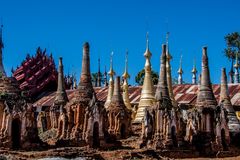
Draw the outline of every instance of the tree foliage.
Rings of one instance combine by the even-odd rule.
[[[95,82],[97,79],[98,73],[97,72],[95,73],[91,73],[91,78],[92,82]]]
[[[224,49],[224,53],[226,57],[230,60],[234,60],[237,52],[239,55],[240,51],[240,33],[238,32],[235,32],[227,34],[224,38],[226,42],[227,48]]]
[[[137,85],[143,85],[144,78],[145,74],[145,70],[143,69],[139,72],[138,73],[135,77],[135,82],[139,84]],[[159,77],[157,72],[156,72],[152,70],[151,72],[151,76],[153,81],[153,83],[155,86],[158,82],[158,77]]]
[[[144,69],[139,72],[138,73],[135,77],[135,82],[139,85],[143,85],[144,78],[145,74],[145,70]],[[153,83],[155,85],[157,85],[159,77],[158,73],[152,70],[152,74],[151,72]],[[175,77],[173,77],[172,80],[172,84],[178,84],[178,79]],[[186,84],[186,82],[184,81],[181,83]]]
[[[93,84],[96,84],[98,79],[98,72],[94,72],[96,73],[91,73],[91,79]],[[100,73],[101,83],[104,83],[104,77],[102,73]]]

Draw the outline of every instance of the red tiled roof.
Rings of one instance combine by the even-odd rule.
[[[176,101],[181,104],[188,105],[194,105],[196,101],[198,88],[198,85],[187,84],[183,84],[181,85],[175,85],[173,86],[173,90],[175,97]],[[229,89],[229,92],[232,104],[236,106],[240,106],[240,85],[238,84],[230,84],[228,85]],[[142,87],[140,86],[130,86],[129,89],[129,94],[130,102],[133,104],[138,104],[140,97]],[[51,106],[53,103],[55,96],[55,92],[53,92],[43,97],[34,103],[34,106]],[[105,101],[107,97],[108,89],[107,87],[95,87],[94,89],[96,93],[97,98],[101,101]],[[219,100],[220,89],[220,85],[213,85],[213,91],[217,100]],[[71,100],[74,96],[74,90],[67,90],[67,92],[69,100]]]

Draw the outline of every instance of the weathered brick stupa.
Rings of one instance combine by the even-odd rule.
[[[58,77],[58,85],[56,94],[54,102],[50,109],[51,127],[57,129],[57,138],[60,139],[66,139],[67,135],[67,127],[68,119],[66,114],[66,110],[64,107],[68,101],[69,101],[65,90],[64,75],[63,68],[62,57],[59,58]]]
[[[50,106],[50,112],[49,117],[43,115],[48,114],[44,111],[41,111],[38,116],[38,126],[41,139],[51,145],[63,145],[63,142],[65,145],[82,146],[88,145],[91,147],[100,147],[105,146],[105,134],[107,137],[107,122],[106,111],[104,107],[103,103],[98,101],[91,82],[90,69],[89,44],[85,42],[83,48],[82,71],[79,86],[75,91],[74,97],[69,101],[67,94],[65,90],[64,75],[63,69],[62,58],[59,58],[58,83],[58,88],[52,106]],[[50,128],[46,128],[46,122],[48,125],[50,121]]]
[[[200,85],[198,93],[196,105],[198,109],[200,114],[201,120],[199,128],[200,133],[199,136],[200,137],[202,146],[198,149],[202,149],[206,151],[206,152],[210,152],[212,148],[211,147],[211,143],[214,139],[214,112],[217,106],[217,102],[214,96],[212,89],[208,64],[207,49],[207,47],[203,47],[202,60],[202,68]]]
[[[158,149],[163,148],[168,148],[177,147],[177,137],[178,129],[177,122],[176,111],[172,104],[171,97],[170,99],[167,81],[167,76],[166,63],[167,59],[166,50],[166,45],[163,45],[162,48],[160,71],[159,79],[155,95],[156,103],[156,105],[155,105],[150,108],[145,110],[145,114],[143,123],[142,127],[143,127],[142,139],[143,143],[142,143],[141,147],[145,145],[150,144],[152,143],[154,148]],[[150,143],[148,142],[150,139]]]
[[[107,124],[106,111],[103,104],[98,101],[94,90],[92,85],[90,67],[89,44],[86,42],[83,47],[82,70],[80,78],[80,82],[75,92],[74,97],[66,106],[67,116],[68,117],[67,138],[71,140],[73,144],[79,146],[84,145],[88,145],[91,147],[100,147],[105,145],[105,135],[107,131]]]
[[[208,64],[207,47],[203,47],[202,60],[202,69],[200,85],[198,93],[197,98],[196,106],[199,113],[198,129],[198,133],[197,140],[198,138],[197,150],[198,150],[204,154],[209,154],[212,152],[210,151],[218,150],[223,145],[224,148],[228,148],[227,147],[229,140],[229,132],[226,120],[227,117],[226,117],[224,109],[220,106],[217,106],[217,102],[214,96],[211,83],[210,76],[209,68]]]
[[[2,39],[2,25],[0,31],[0,73],[1,71],[0,80],[0,146],[3,147],[17,149],[21,148],[28,149],[32,147],[37,146],[38,140],[37,130],[36,125],[36,121],[34,117],[34,109],[31,104],[27,103],[25,99],[21,96],[21,92],[18,87],[16,79],[12,77],[7,77],[3,66],[2,57],[3,42]]]
[[[233,108],[232,104],[230,100],[229,94],[227,81],[226,70],[225,68],[222,68],[221,83],[221,89],[220,96],[219,105],[223,105],[223,107],[227,110],[228,114],[227,115],[228,121],[228,125],[231,137],[232,140],[234,141],[236,134],[239,134],[240,132],[240,124],[239,120],[238,120],[234,109]]]
[[[107,110],[109,125],[108,131],[110,135],[117,138],[118,139],[125,138],[129,137],[129,136],[131,132],[131,111],[126,107],[124,103],[123,98],[120,91],[120,78],[118,75],[115,80],[113,97],[112,98],[111,102]]]
[[[37,118],[37,122],[38,132],[39,136],[42,141],[47,143],[51,145],[55,145],[59,140],[63,140],[67,138],[67,129],[68,119],[66,113],[65,105],[67,104],[68,100],[67,94],[65,90],[64,74],[63,69],[62,57],[59,58],[58,75],[58,81],[57,90],[55,94],[54,99],[50,107],[46,109],[46,108],[42,107],[38,114]]]
[[[68,132],[71,133],[71,138],[74,139],[78,140],[82,140],[82,136],[84,123],[84,118],[85,110],[93,96],[94,92],[91,80],[90,66],[89,47],[89,43],[86,42],[83,46],[82,68],[80,79],[80,81],[77,89],[75,92],[74,98],[67,107],[67,109],[69,120]]]

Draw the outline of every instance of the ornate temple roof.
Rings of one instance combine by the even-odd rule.
[[[176,101],[180,104],[185,105],[195,105],[197,96],[198,86],[199,85],[187,84],[183,84],[179,85],[173,85],[173,92],[175,96]],[[236,108],[234,109],[240,110],[240,94],[239,92],[240,88],[240,84],[230,84],[228,85],[229,91],[229,95],[231,99],[232,105],[236,106]],[[131,104],[137,104],[139,103],[142,86],[129,86],[129,97]],[[53,102],[55,98],[55,92],[48,92],[40,99],[34,103],[34,106],[49,106],[54,103]],[[95,87],[94,89],[96,93],[98,100],[103,102],[106,100],[108,91],[108,87]],[[212,85],[212,86],[214,94],[217,100],[219,101],[220,95],[220,85],[216,84]],[[74,96],[74,91],[76,90],[67,90],[67,92],[69,100],[71,100]],[[155,85],[154,90],[155,91],[156,90],[156,86]]]
[[[39,46],[34,56],[30,57],[30,55],[27,55],[26,59],[22,62],[21,66],[17,67],[17,68],[13,73],[13,77],[18,81],[20,89],[23,91],[28,91],[26,95],[31,95],[32,97],[36,97],[36,96],[44,91],[53,91],[57,89],[57,72],[54,61],[51,55],[49,57],[46,53],[46,50],[42,51]]]

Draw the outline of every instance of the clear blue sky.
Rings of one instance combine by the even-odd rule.
[[[152,53],[152,66],[155,71],[159,71],[159,58],[161,51],[161,44],[165,42],[166,31],[170,31],[170,50],[173,56],[172,67],[173,76],[176,77],[179,64],[180,54],[183,53],[183,68],[184,72],[183,79],[188,82],[191,82],[191,70],[194,57],[196,57],[198,71],[200,71],[202,46],[207,45],[211,71],[211,79],[213,83],[218,83],[220,79],[220,73],[221,67],[226,67],[229,72],[230,63],[223,55],[223,50],[225,46],[224,35],[231,32],[240,31],[240,1],[236,0],[188,0],[183,1],[177,0],[114,0],[23,0],[0,0],[0,17],[2,17],[4,28],[3,36],[5,45],[4,52],[4,63],[8,76],[12,67],[16,68],[26,56],[26,53],[34,54],[37,47],[47,48],[48,52],[52,52],[57,64],[58,57],[62,55],[65,72],[76,72],[78,78],[81,70],[82,44],[86,41],[90,41],[91,61],[91,72],[97,72],[97,58],[101,58],[102,72],[105,64],[109,70],[109,62],[110,52],[114,50],[114,68],[118,76],[123,74],[124,66],[124,60],[126,49],[129,49],[129,70],[131,77],[130,82],[134,84],[135,75],[139,70],[143,69],[145,60],[143,56],[146,45],[146,31],[149,31],[150,49]]]

